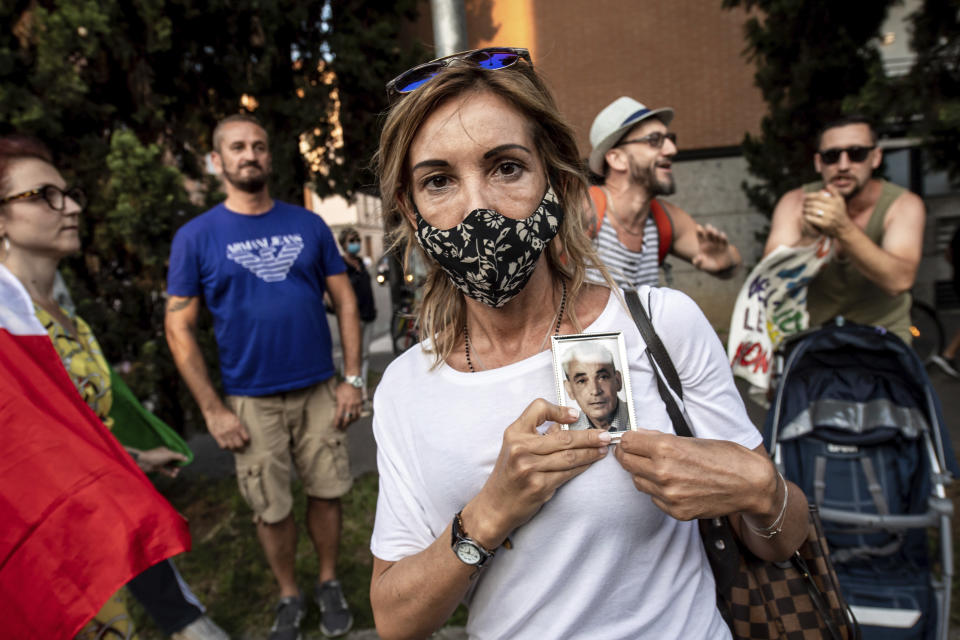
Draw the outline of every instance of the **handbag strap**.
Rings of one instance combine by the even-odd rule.
[[[633,289],[624,290],[626,302],[636,324],[649,350],[674,393],[682,400],[683,392],[681,381],[674,365],[667,351],[655,330],[648,314],[641,303],[637,292]],[[650,296],[648,292],[647,306],[650,307]]]
[[[666,387],[664,379],[677,396],[682,400],[683,396],[682,384],[675,367],[667,351],[655,330],[647,312],[641,303],[637,292],[632,289],[624,290],[627,305],[647,347],[646,353],[654,372],[659,393],[665,405],[675,431],[678,435],[686,437],[694,437],[678,404]],[[651,301],[648,295],[648,308]]]
[[[798,550],[791,557],[790,561],[796,571],[800,574],[804,581],[805,586],[813,604],[819,613],[829,635],[831,640],[844,640],[844,637],[831,615],[830,607],[813,578],[810,570],[805,560]]]
[[[625,290],[625,298],[635,322],[647,347],[646,354],[653,370],[659,392],[676,434],[685,437],[694,437],[688,424],[676,400],[667,388],[667,383],[682,401],[682,386],[679,376],[667,351],[655,330],[647,312],[641,303],[636,290]],[[722,592],[726,592],[735,581],[740,559],[736,538],[727,517],[701,520],[699,528],[709,562],[712,569],[717,587]],[[647,307],[651,306],[648,295]]]

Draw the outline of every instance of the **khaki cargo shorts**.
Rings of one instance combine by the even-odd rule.
[[[336,408],[335,389],[337,383],[334,376],[327,380],[306,388],[268,396],[226,396],[227,404],[247,428],[251,439],[244,449],[234,453],[240,492],[254,513],[254,521],[275,523],[285,519],[292,509],[291,474],[291,456],[308,496],[329,499],[341,497],[352,487],[352,476],[350,472],[346,433],[333,426]]]

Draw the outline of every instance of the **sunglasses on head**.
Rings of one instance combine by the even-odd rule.
[[[659,132],[654,132],[639,138],[624,140],[618,143],[617,147],[629,144],[642,143],[650,146],[655,149],[660,149],[663,145],[665,140],[670,140],[675,146],[677,141],[677,137],[676,133],[670,132],[665,133]]]
[[[832,148],[818,152],[823,163],[829,165],[839,162],[842,154],[846,153],[850,162],[857,163],[865,161],[869,154],[875,147],[875,145],[870,147],[858,146],[854,146],[842,148]]]
[[[501,47],[491,47],[457,53],[416,66],[399,75],[386,84],[388,99],[392,100],[398,96],[414,91],[438,74],[443,69],[455,62],[462,62],[482,69],[493,70],[503,69],[511,66],[521,59],[532,66],[532,62],[528,50],[523,48]]]

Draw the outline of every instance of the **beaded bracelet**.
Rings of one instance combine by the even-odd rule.
[[[748,529],[756,535],[765,539],[770,539],[781,532],[788,501],[788,485],[780,472],[777,471],[780,482],[784,485],[784,500],[779,515],[772,524],[767,527],[759,528],[752,526],[746,518],[742,518]]]

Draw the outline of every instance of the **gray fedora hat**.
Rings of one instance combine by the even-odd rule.
[[[607,151],[615,145],[625,133],[642,121],[651,117],[658,117],[665,125],[669,125],[674,115],[674,109],[667,107],[656,109],[649,109],[643,104],[629,97],[620,97],[613,101],[598,114],[592,124],[590,131],[590,140],[592,148],[589,158],[589,167],[594,173],[602,175],[605,155]]]

